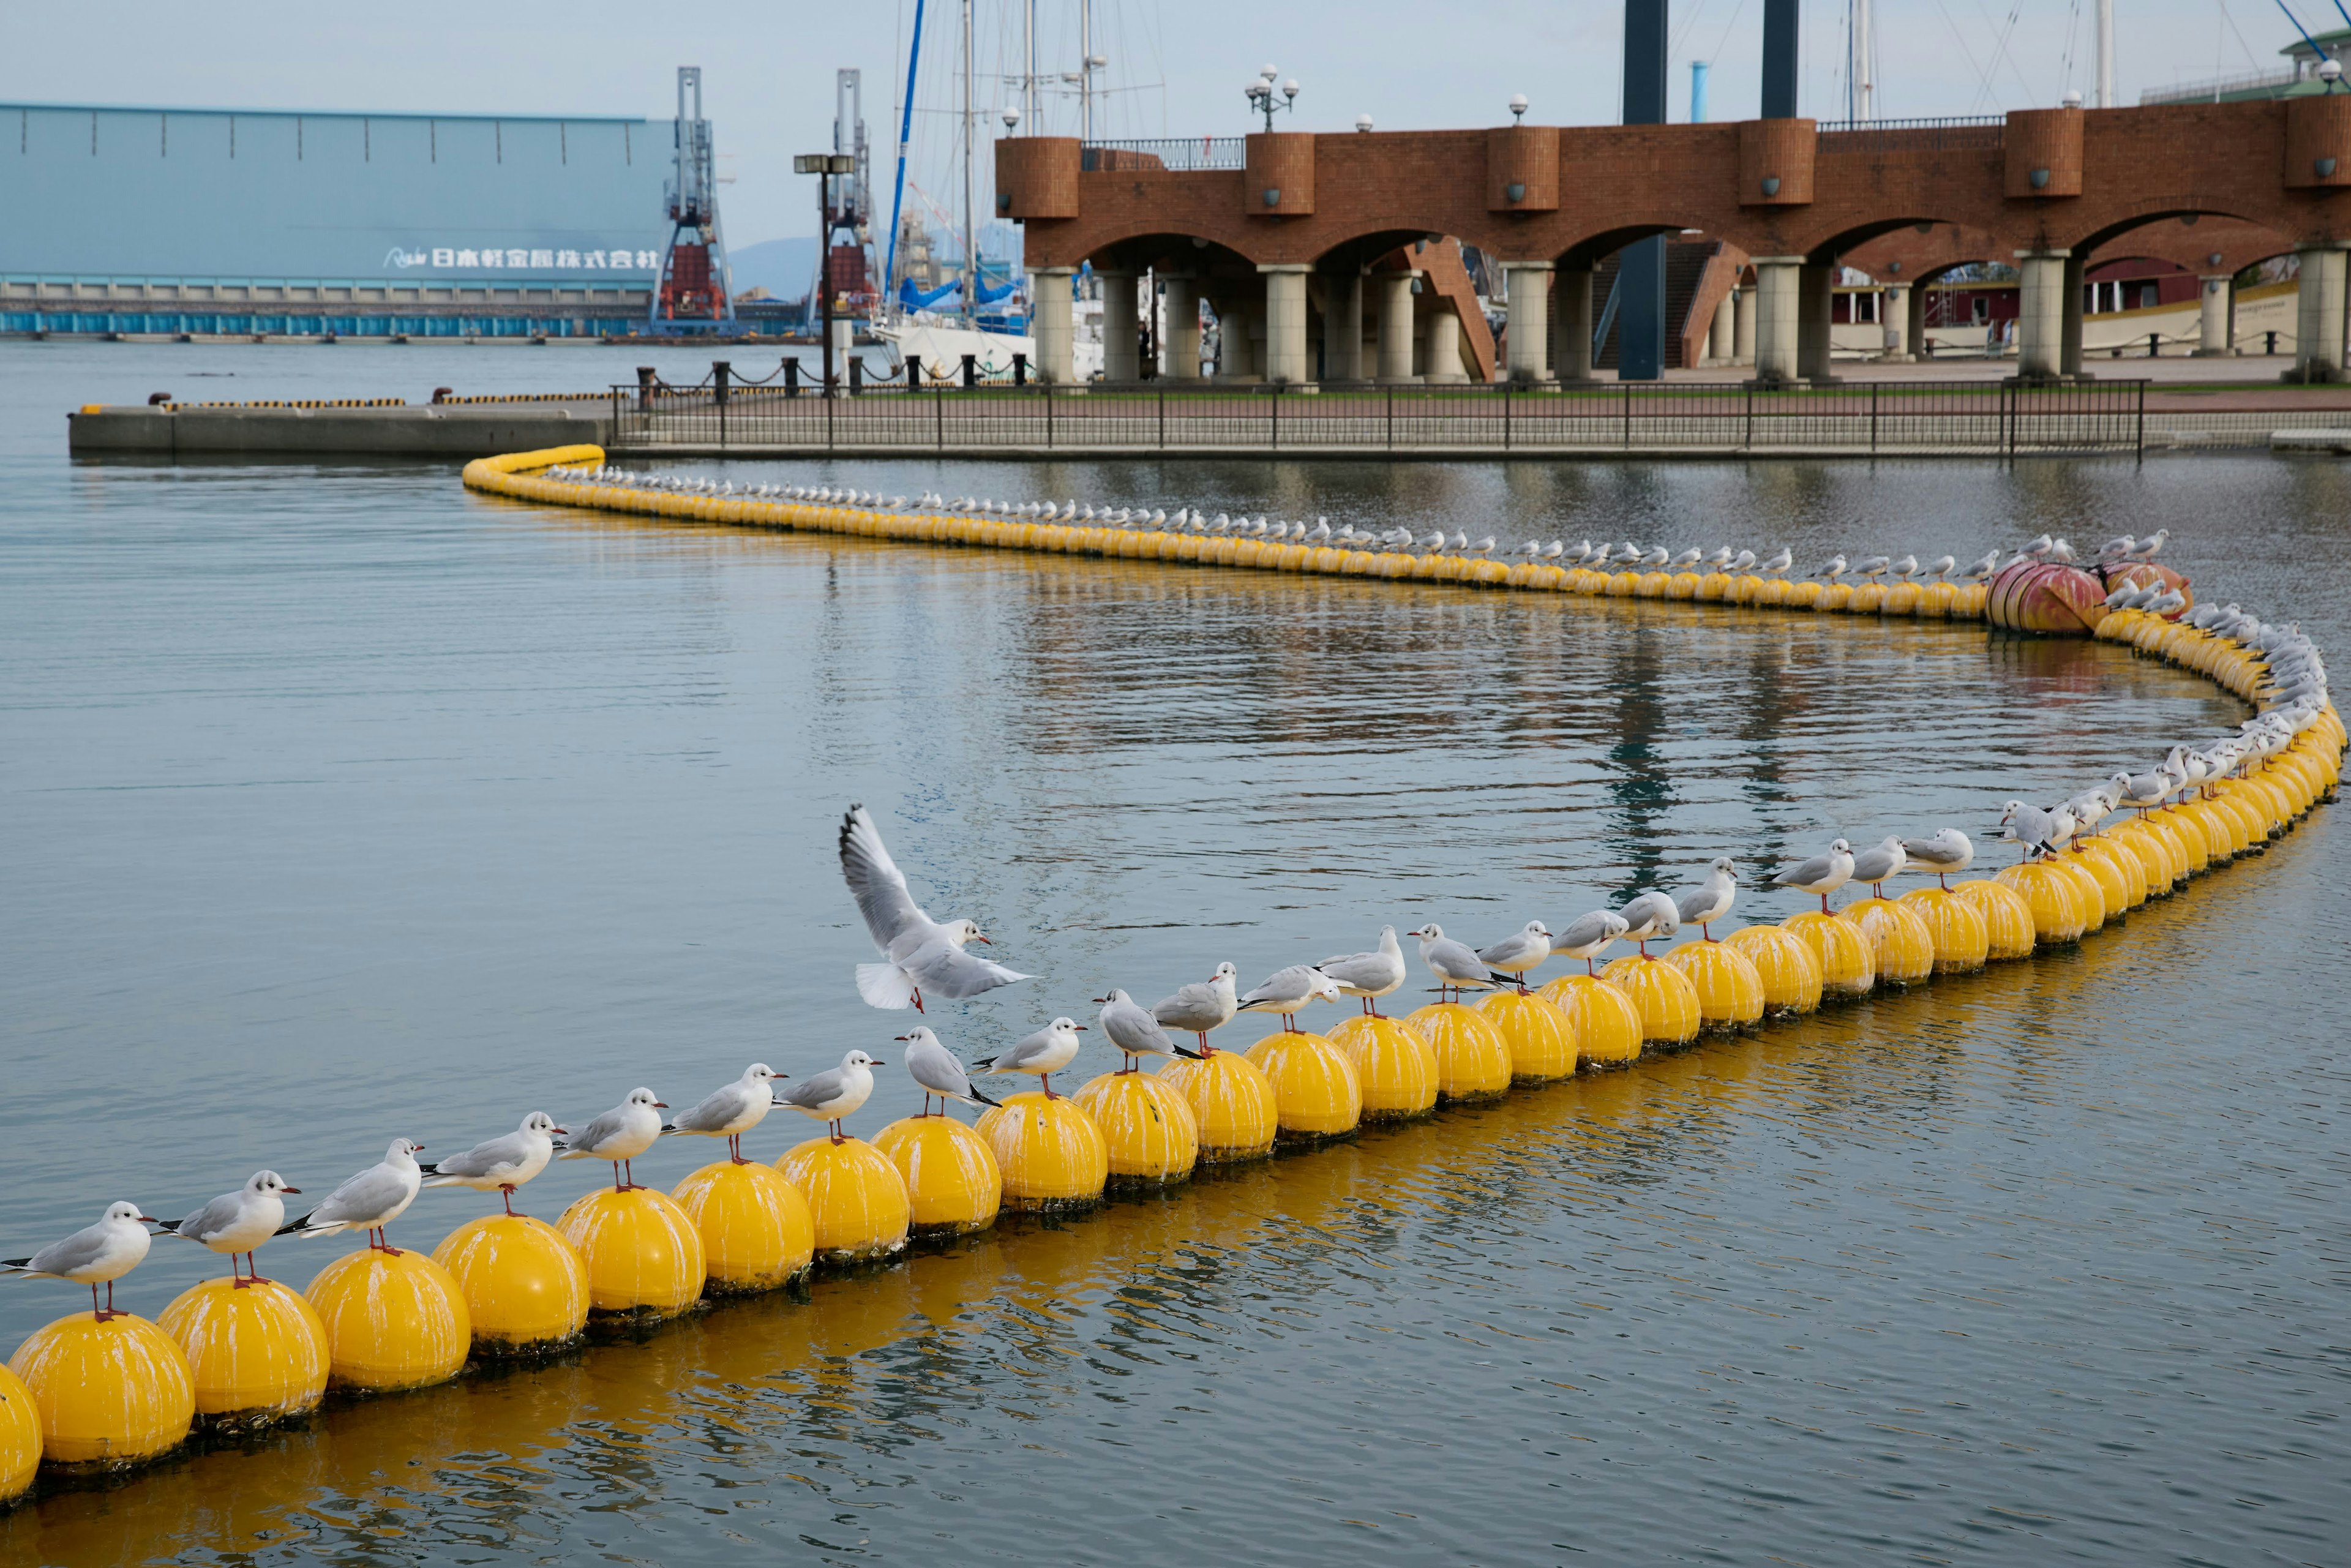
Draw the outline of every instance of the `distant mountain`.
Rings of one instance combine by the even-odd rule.
[[[805,297],[815,276],[818,241],[812,236],[766,241],[730,249],[728,256],[732,285],[737,296],[760,287],[777,299],[798,299]]]

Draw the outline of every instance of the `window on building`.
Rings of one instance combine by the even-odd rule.
[[[1991,316],[1990,300],[1983,296],[1976,296],[1971,301],[1971,318],[1974,324],[1984,325],[1988,323]]]
[[[2139,290],[2139,303],[2141,308],[2154,308],[2160,303],[2159,284],[2150,281],[2144,284]]]

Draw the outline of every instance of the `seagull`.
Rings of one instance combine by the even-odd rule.
[[[382,1161],[349,1177],[307,1216],[281,1226],[276,1234],[331,1235],[351,1228],[363,1228],[370,1234],[369,1248],[396,1257],[402,1253],[389,1245],[386,1227],[413,1202],[421,1185],[421,1169],[413,1155],[423,1147],[402,1136],[392,1140]]]
[[[27,1278],[56,1278],[86,1284],[91,1289],[93,1320],[103,1323],[118,1314],[112,1300],[112,1283],[137,1267],[147,1256],[152,1239],[143,1225],[160,1223],[142,1214],[138,1205],[127,1202],[110,1203],[97,1222],[44,1248],[26,1258],[0,1260],[0,1270]],[[103,1282],[107,1288],[105,1307],[99,1308],[98,1288]]]
[[[1174,1042],[1153,1014],[1134,1002],[1123,989],[1113,988],[1106,997],[1093,998],[1103,1006],[1097,1020],[1109,1041],[1120,1049],[1126,1061],[1121,1072],[1138,1071],[1142,1057],[1178,1055],[1199,1061],[1201,1054]]]
[[[1553,953],[1587,961],[1587,975],[1594,973],[1593,959],[1604,949],[1624,936],[1628,929],[1627,921],[1614,911],[1602,909],[1582,915],[1552,936]]]
[[[1904,870],[1907,855],[1903,841],[1898,835],[1889,835],[1879,843],[1855,857],[1850,880],[1871,886],[1874,897],[1883,898],[1882,883]]]
[[[1283,967],[1236,1002],[1238,1010],[1273,1011],[1281,1017],[1285,1032],[1297,1032],[1293,1016],[1307,1003],[1318,998],[1336,1002],[1343,992],[1331,978],[1311,965],[1298,965]]]
[[[1478,957],[1488,968],[1506,974],[1515,980],[1521,993],[1525,991],[1524,972],[1546,961],[1552,953],[1552,935],[1542,922],[1532,919],[1518,932],[1488,947],[1478,951]]]
[[[2160,552],[2168,538],[2168,528],[2158,528],[2154,535],[2137,541],[2127,552],[2128,559],[2136,562],[2145,563],[2152,560],[2155,555]]]
[[[1848,570],[1847,559],[1844,555],[1839,554],[1833,557],[1815,575],[1834,583]]]
[[[1779,872],[1772,879],[1773,885],[1790,887],[1819,895],[1823,915],[1829,913],[1828,895],[1849,881],[1853,873],[1855,858],[1846,841],[1841,838],[1834,840],[1828,851]]]
[[[620,1105],[593,1118],[572,1142],[563,1147],[562,1159],[600,1158],[612,1163],[615,1191],[639,1190],[632,1175],[632,1158],[651,1147],[662,1132],[662,1120],[654,1112],[669,1108],[646,1087],[634,1089]]]
[[[1758,558],[1753,550],[1741,549],[1726,565],[1724,570],[1730,573],[1742,574],[1750,572],[1756,565]]]
[[[1228,1023],[1238,1011],[1237,969],[1230,962],[1220,963],[1208,981],[1187,984],[1152,1008],[1155,1019],[1165,1027],[1196,1032],[1203,1058],[1215,1053],[1207,1038],[1209,1031]]]
[[[748,1164],[740,1154],[740,1136],[758,1124],[776,1103],[769,1082],[783,1076],[763,1062],[754,1062],[734,1082],[716,1091],[661,1129],[664,1134],[726,1137],[731,1161],[737,1165]]]
[[[988,941],[977,925],[967,919],[935,923],[912,900],[904,876],[893,862],[871,817],[861,805],[852,805],[843,819],[838,840],[844,875],[863,915],[873,941],[887,961],[857,966],[857,982],[862,997],[876,1008],[923,1009],[922,990],[926,987],[950,999],[962,1000],[1031,977],[963,952],[967,941]]]
[[[508,1215],[514,1214],[510,1198],[517,1190],[540,1174],[552,1156],[555,1134],[569,1134],[543,1112],[535,1112],[524,1117],[517,1132],[481,1143],[466,1151],[422,1167],[424,1186],[463,1186],[484,1191],[500,1191]]]
[[[1909,865],[1936,873],[1943,888],[1948,891],[1948,876],[1967,870],[1972,862],[1974,853],[1972,842],[1965,833],[1957,828],[1944,827],[1927,838],[1904,840],[1901,843]]]
[[[1641,956],[1646,959],[1646,944],[1648,939],[1668,939],[1677,933],[1679,924],[1678,909],[1673,898],[1662,892],[1653,890],[1640,894],[1625,905],[1620,915],[1626,924],[1625,938],[1635,940],[1639,946]]]
[[[1362,998],[1364,1016],[1379,1017],[1374,1001],[1400,988],[1406,977],[1405,966],[1394,925],[1383,925],[1375,949],[1329,958],[1315,966],[1337,985],[1342,993]]]
[[[873,1081],[870,1068],[887,1064],[858,1049],[846,1053],[838,1067],[816,1073],[778,1097],[778,1102],[828,1124],[831,1141],[836,1146],[847,1140],[840,1123],[862,1106],[872,1092]]]
[[[2000,551],[1994,549],[1970,567],[1964,575],[1970,582],[1980,582],[1993,575],[2000,568]]]
[[[2136,809],[2144,816],[2148,810],[2160,807],[2173,791],[2183,786],[2181,776],[2159,766],[2155,771],[2142,775],[2117,774],[2113,781],[2121,792],[2119,803]]]
[[[231,1258],[233,1281],[237,1289],[269,1281],[256,1274],[252,1252],[277,1232],[284,1222],[283,1195],[300,1193],[274,1171],[266,1169],[256,1172],[239,1190],[218,1197],[177,1222],[157,1221],[161,1231],[190,1239]],[[241,1254],[246,1257],[247,1271],[240,1276],[235,1260]]]
[[[994,1105],[998,1103],[973,1085],[963,1065],[927,1026],[919,1026],[905,1035],[895,1038],[908,1046],[904,1061],[909,1074],[925,1092],[923,1115],[931,1115],[930,1101],[935,1095],[942,1101],[939,1115],[946,1116],[946,1103],[952,1100],[973,1105]]]
[[[1040,1076],[1046,1100],[1058,1099],[1050,1083],[1050,1074],[1067,1066],[1077,1055],[1081,1043],[1075,1036],[1085,1028],[1066,1016],[1060,1018],[986,1061],[976,1064],[975,1070],[984,1075],[1027,1073]]]
[[[1945,555],[1926,565],[1924,570],[1938,581],[1945,580],[1957,565],[1955,555]]]
[[[1682,925],[1699,925],[1704,941],[1714,942],[1708,928],[1713,919],[1727,917],[1736,898],[1738,878],[1734,862],[1729,857],[1717,857],[1711,862],[1709,874],[1701,884],[1684,890],[1676,900],[1677,921]]]
[[[2011,800],[2004,808],[2002,839],[2021,844],[2023,859],[2031,859],[2036,852],[2054,854],[2053,845],[2057,839],[2066,837],[2071,815],[2063,810],[2050,811],[2032,807],[2020,800]]]
[[[1448,988],[1458,996],[1464,988],[1499,988],[1504,982],[1495,977],[1472,948],[1446,936],[1441,925],[1433,922],[1407,934],[1419,939],[1422,962],[1440,982],[1437,988],[1441,1000]]]
[[[1761,570],[1768,575],[1778,576],[1785,573],[1792,567],[1793,559],[1792,549],[1783,546],[1778,552],[1761,563]]]

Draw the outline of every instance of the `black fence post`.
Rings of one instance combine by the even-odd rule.
[[[1623,406],[1623,446],[1628,451],[1632,445],[1633,389],[1630,382],[1622,382]]]
[[[1040,383],[1045,408],[1046,447],[1050,450],[1054,446],[1053,400],[1053,385],[1050,381]],[[1024,357],[1016,354],[1014,360],[1016,386],[1019,385],[1024,368]]]
[[[1273,383],[1270,399],[1269,450],[1278,451],[1280,432],[1279,416],[1282,389],[1281,383]]]
[[[2015,452],[2018,389],[2004,385],[2001,390],[2001,406],[2002,442],[2006,455],[2012,459]]]
[[[719,444],[723,449],[727,444],[728,392],[731,364],[726,361],[713,361],[712,378]]]
[[[1503,408],[1503,445],[1506,452],[1511,448],[1511,388],[1510,383],[1504,382],[1500,393]]]
[[[822,399],[824,413],[826,446],[829,453],[834,447],[834,404],[837,400],[830,395],[831,390],[829,382],[824,389],[826,395]]]
[[[786,358],[783,366],[785,383],[785,394],[788,398],[796,399],[799,392],[800,364],[797,358]]]
[[[976,390],[977,382],[977,355],[967,353],[961,356],[962,384],[965,390]]]
[[[1870,449],[1874,455],[1877,450],[1879,443],[1879,384],[1873,382],[1870,385]]]
[[[653,413],[654,397],[658,385],[658,373],[656,366],[637,366],[639,412],[648,414]]]
[[[2145,448],[2145,401],[2147,382],[2142,381],[2137,386],[2134,445],[2135,455],[2143,459]]]
[[[1750,382],[1743,388],[1743,426],[1742,449],[1751,453],[1754,448],[1754,407],[1756,390],[1754,383]]]
[[[1027,380],[1028,359],[1024,352],[1015,352],[1012,357],[1013,385],[1017,388],[1025,386]]]
[[[863,381],[863,364],[862,356],[853,353],[849,357],[848,371],[848,392],[851,396],[861,396]]]
[[[1385,389],[1385,448],[1393,453],[1395,445],[1394,434],[1395,398],[1395,388],[1392,384]]]
[[[944,451],[944,413],[945,401],[943,389],[934,387],[935,444],[939,451]]]
[[[1165,387],[1163,382],[1157,389],[1157,409],[1156,413],[1157,427],[1157,446],[1160,451],[1165,452],[1167,446],[1165,420],[1166,396]]]

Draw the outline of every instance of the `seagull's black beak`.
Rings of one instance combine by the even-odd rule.
[[[1073,1031],[1083,1032],[1087,1030],[1087,1026],[1080,1025],[1071,1025]]]
[[[569,1130],[559,1126],[552,1129],[552,1133],[568,1136],[569,1135]]]
[[[1107,1004],[1111,998],[1104,997],[1098,997],[1091,999],[1097,1004]]]
[[[880,1059],[872,1059],[869,1062],[869,1066],[878,1066],[888,1065],[887,1061]]]
[[[299,1195],[301,1191],[298,1187],[289,1186],[284,1186],[279,1189],[282,1195]]]
[[[656,1101],[653,1103],[653,1108],[665,1109],[669,1108],[668,1103]]]
[[[136,1217],[141,1223],[160,1224],[164,1223],[155,1218],[143,1215]]]
[[[900,1042],[904,1042],[912,1039],[911,1035],[907,1036],[903,1036],[893,1037],[893,1040]]]

